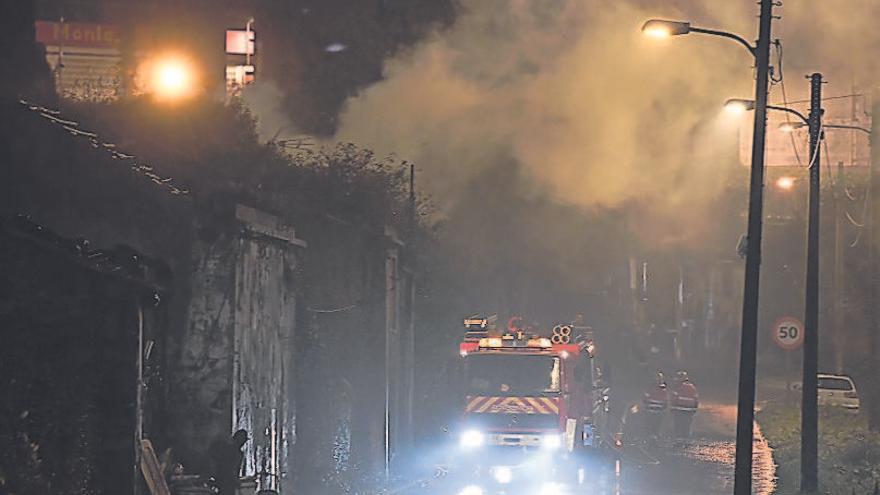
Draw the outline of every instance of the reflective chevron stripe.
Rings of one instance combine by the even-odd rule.
[[[472,413],[511,413],[534,414],[559,414],[559,404],[558,399],[554,398],[540,397],[502,397],[468,396],[465,412]]]

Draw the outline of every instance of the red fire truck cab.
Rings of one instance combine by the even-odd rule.
[[[464,402],[459,431],[459,447],[463,461],[480,472],[488,482],[500,484],[519,482],[518,477],[531,481],[557,479],[581,465],[580,461],[595,454],[604,440],[608,409],[608,389],[596,381],[594,358],[595,347],[590,335],[577,335],[571,325],[557,325],[548,337],[525,332],[510,323],[506,332],[495,332],[487,318],[465,319],[466,334],[459,347],[464,364]]]

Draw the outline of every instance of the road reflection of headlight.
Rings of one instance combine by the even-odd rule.
[[[500,484],[509,484],[512,480],[512,468],[505,466],[497,466],[491,469],[493,478]]]
[[[483,490],[479,486],[473,485],[469,485],[457,494],[460,495],[483,495]]]
[[[484,441],[484,435],[480,431],[474,430],[469,430],[461,434],[460,440],[460,446],[468,448],[474,448],[478,447],[482,445]]]
[[[546,483],[542,485],[539,495],[563,495],[563,490],[560,484],[556,483]]]
[[[541,446],[546,449],[554,450],[560,448],[562,444],[562,440],[560,436],[561,435],[553,434],[551,435],[545,435],[541,437]]]

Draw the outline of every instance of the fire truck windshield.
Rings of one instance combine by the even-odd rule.
[[[467,358],[467,386],[470,395],[521,395],[557,393],[560,391],[560,359],[554,356],[540,355],[510,355],[493,354],[489,355],[472,355]]]

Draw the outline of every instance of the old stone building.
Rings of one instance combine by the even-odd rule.
[[[289,493],[294,485],[317,486],[334,477],[343,485],[356,478],[375,477],[409,441],[412,431],[413,273],[403,262],[405,242],[381,221],[370,225],[343,220],[325,212],[289,212],[256,194],[250,201],[181,184],[157,171],[175,169],[168,164],[153,167],[57,111],[22,102],[6,102],[0,132],[4,181],[0,187],[0,212],[6,220],[21,214],[69,239],[85,238],[96,246],[121,246],[167,265],[167,285],[162,292],[162,317],[151,326],[151,336],[140,342],[158,364],[150,369],[151,378],[134,387],[143,400],[138,407],[150,421],[129,425],[162,452],[170,447],[172,458],[194,473],[212,472],[211,447],[240,427],[249,431],[244,475],[263,474],[263,486]]]

